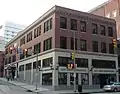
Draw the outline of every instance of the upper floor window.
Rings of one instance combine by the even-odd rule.
[[[100,25],[100,27],[101,35],[105,36],[106,34],[105,30],[105,26],[104,25]]]
[[[34,38],[38,37],[39,35],[40,37],[41,31],[41,25],[39,26],[38,27],[34,29]]]
[[[114,47],[112,43],[110,43],[109,46],[109,52],[110,54],[114,54]]]
[[[92,41],[92,46],[93,52],[98,52],[98,42],[96,41]]]
[[[105,16],[108,18],[110,18],[110,13],[109,13]]]
[[[74,47],[74,38],[71,38],[71,48],[73,51]],[[75,39],[75,48],[77,51],[77,39]]]
[[[81,39],[80,42],[80,50],[83,51],[87,51],[87,44],[86,40]]]
[[[32,39],[32,30],[31,32],[27,34],[27,42],[31,41]]]
[[[71,30],[77,30],[77,20],[75,19],[71,19]]]
[[[34,45],[34,54],[39,53],[40,53],[41,47],[41,43],[37,43],[39,44]]]
[[[27,49],[26,56],[27,57],[28,57],[32,55],[32,47],[30,47]]]
[[[108,27],[108,36],[113,37],[113,28],[112,27]]]
[[[31,70],[32,66],[32,63],[28,63],[30,64],[26,64],[26,70]]]
[[[80,31],[82,32],[86,32],[86,22],[84,21],[80,21]]]
[[[105,42],[101,42],[101,51],[102,53],[106,53],[106,43]]]
[[[16,60],[16,55],[13,55],[12,58],[12,62],[15,62]]]
[[[52,49],[52,38],[52,37],[45,40],[44,41],[44,48],[43,46],[44,51],[51,49]]]
[[[66,49],[67,47],[67,38],[65,37],[60,37],[60,48]]]
[[[60,28],[67,29],[67,18],[63,17],[60,17]]]
[[[24,37],[20,39],[20,46],[24,44],[25,44],[25,35]]]
[[[98,32],[97,28],[98,30],[97,25],[97,24],[92,23],[92,32],[93,34],[97,34]]]
[[[19,71],[24,71],[24,65],[20,65],[19,67]]]
[[[43,67],[49,67],[51,63],[52,65],[53,62],[53,58],[51,57],[49,58],[43,59]]]
[[[115,17],[117,16],[117,10],[114,9],[112,13],[114,18]]]
[[[52,29],[52,18],[48,20],[44,23],[44,32],[46,32]]]

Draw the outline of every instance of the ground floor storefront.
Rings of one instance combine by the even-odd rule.
[[[16,72],[19,76],[18,80],[33,84],[46,85],[50,85],[54,87],[58,87],[62,85],[63,85],[68,87],[73,86],[74,80],[74,71],[67,68],[67,65],[70,63],[71,59],[71,52],[69,51],[57,50],[59,51],[55,51],[48,53],[32,57],[27,58],[18,62],[16,62],[18,67],[17,69],[16,67]],[[75,61],[77,65],[76,72],[76,84],[81,84],[85,86],[96,86],[103,87],[103,85],[104,85],[111,82],[119,81],[118,72],[118,63],[117,56],[115,55],[110,55],[94,53],[85,53],[77,52],[75,56],[76,57]],[[36,64],[39,66],[36,71]],[[36,60],[38,60],[37,63],[36,62]]]

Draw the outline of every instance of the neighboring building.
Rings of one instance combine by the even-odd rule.
[[[0,77],[3,77],[4,67],[4,61],[5,55],[4,51],[0,51]]]
[[[119,65],[118,63],[119,67],[119,77],[120,75],[120,51],[119,53],[120,49],[120,0],[108,0],[108,1],[100,5],[89,11],[89,13],[90,13],[101,16],[113,19],[115,19],[116,23],[117,32],[118,46],[117,52],[118,54],[118,59],[119,63],[118,61]],[[120,81],[120,76],[119,79]]]
[[[71,54],[73,51],[74,45],[73,36],[76,32],[75,36],[76,40],[75,44],[76,52],[76,56],[75,54],[77,67],[76,71],[77,75],[76,80],[77,78],[77,83],[90,86],[93,85],[102,87],[107,82],[108,78],[111,81],[118,81],[118,64],[117,55],[114,49],[112,42],[113,38],[117,39],[116,30],[116,25],[115,20],[109,19],[91,14],[70,9],[58,6],[54,6],[42,16],[12,39],[6,46],[5,66],[5,71],[10,66],[15,66],[18,68],[19,80],[35,84],[37,79],[39,85],[51,85],[55,88],[55,87],[60,88],[58,87],[62,85],[64,89],[65,88],[63,85],[70,87],[73,83],[73,70],[67,69],[67,67],[71,60]],[[36,60],[38,60],[38,66],[41,67],[38,76],[40,77],[36,78]]]
[[[6,22],[2,25],[1,26],[0,32],[3,32],[5,34],[3,35],[4,37],[5,44],[7,44],[10,40],[14,38],[14,36],[16,36],[18,32],[23,31],[21,30],[25,29],[25,26],[11,22]]]
[[[5,44],[4,37],[2,36],[0,36],[0,51],[5,51]]]
[[[95,14],[96,15],[103,16],[109,18],[115,19],[116,21],[117,34],[117,38],[120,39],[120,0],[108,0],[108,1],[100,5],[89,11],[89,13]]]

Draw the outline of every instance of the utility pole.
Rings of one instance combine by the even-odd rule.
[[[76,68],[75,55],[75,30],[74,32],[74,92],[76,92]]]

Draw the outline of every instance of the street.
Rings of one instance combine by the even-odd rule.
[[[28,92],[22,88],[15,86],[4,81],[0,80],[0,94],[36,94],[32,92]]]
[[[94,94],[120,94],[120,92],[107,92],[105,93],[91,93]]]

